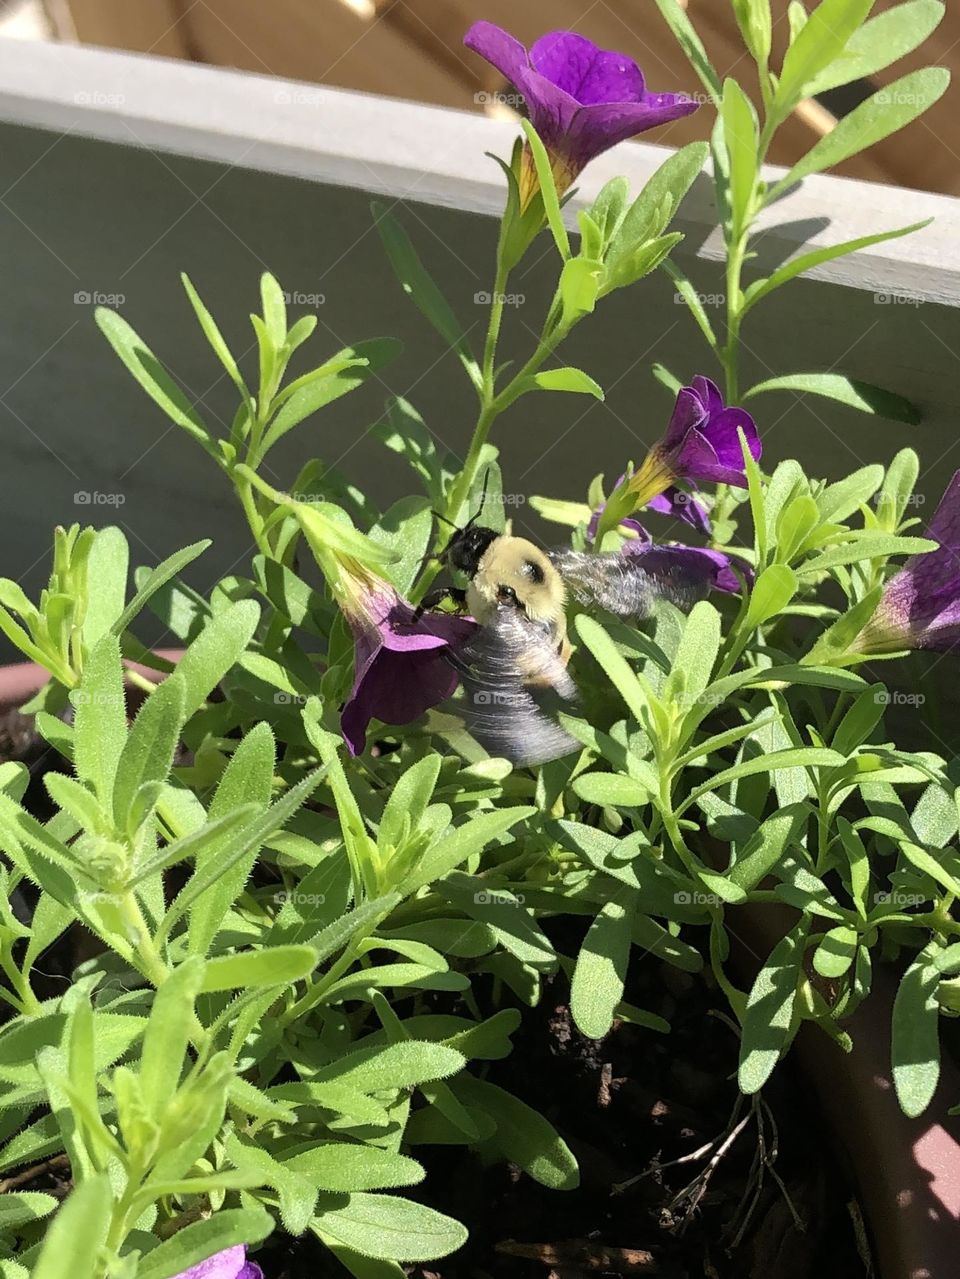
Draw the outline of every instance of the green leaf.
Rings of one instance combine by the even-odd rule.
[[[137,864],[136,873],[127,883],[130,888],[138,887],[152,876],[185,860],[193,858],[203,860],[203,855],[212,849],[215,856],[222,853],[224,847],[229,845],[245,822],[253,818],[257,812],[256,805],[246,804],[217,819],[196,827],[180,838],[166,845],[158,852]],[[138,802],[143,804],[152,800],[154,793],[152,787],[141,789]]]
[[[92,792],[74,778],[56,773],[49,773],[44,776],[44,784],[54,802],[75,821],[80,828],[94,834],[106,835],[109,824],[101,807]]]
[[[192,957],[174,969],[156,992],[144,1035],[139,1074],[139,1083],[144,1104],[156,1120],[160,1121],[175,1093],[191,1031],[194,1003],[202,987],[205,964],[199,957]]]
[[[266,431],[260,447],[253,456],[257,464],[284,435],[311,415],[361,386],[373,377],[399,353],[402,344],[391,338],[380,338],[359,342],[339,353],[324,365],[292,383],[274,399],[274,405],[279,406]]]
[[[74,762],[78,776],[85,782],[91,784],[102,805],[110,805],[118,765],[127,737],[126,705],[124,693],[119,641],[111,633],[102,637],[88,656],[80,685],[70,696],[75,709],[74,730]]]
[[[894,1003],[892,1023],[891,1055],[894,1083],[901,1109],[909,1118],[916,1118],[927,1108],[936,1090],[940,1072],[939,1029],[939,1007],[936,994],[940,976],[936,963],[935,946],[928,946],[910,966],[901,981]]]
[[[766,67],[770,55],[772,40],[772,18],[769,0],[733,0],[734,13],[742,36],[751,56],[760,67]]]
[[[181,273],[181,281],[201,328],[211,347],[230,377],[245,402],[249,402],[251,397],[237,364],[212,316],[202,301],[186,273]]]
[[[417,1184],[424,1179],[425,1173],[421,1165],[407,1156],[369,1146],[352,1145],[342,1142],[329,1142],[285,1158],[282,1165],[304,1175],[320,1190],[353,1192],[385,1189]]]
[[[878,465],[870,465],[858,469],[843,479],[827,486],[816,498],[821,520],[825,522],[844,522],[875,494],[883,479],[883,468]],[[878,501],[877,506],[884,504]]]
[[[835,128],[824,136],[766,195],[767,204],[804,178],[832,167],[869,148],[903,128],[924,113],[943,96],[950,84],[950,72],[943,68],[932,67],[914,72],[879,90],[838,122]],[[836,0],[845,5],[849,0]]]
[[[51,1195],[38,1192],[11,1192],[7,1191],[0,1198],[0,1235],[29,1223],[40,1220],[49,1215],[58,1207],[59,1201]]]
[[[613,898],[607,901],[590,927],[580,949],[571,983],[571,1011],[575,1022],[582,1034],[592,1039],[601,1040],[611,1029],[616,1008],[622,999],[631,942],[631,921],[627,907]]]
[[[433,844],[401,886],[402,893],[407,897],[424,886],[442,878],[472,856],[481,851],[519,822],[535,813],[536,808],[528,806],[507,808],[474,816],[465,824],[457,828]]]
[[[548,391],[559,391],[588,394],[601,401],[604,401],[604,392],[597,382],[583,371],[572,367],[566,367],[547,370],[534,375],[530,380],[530,390],[534,387]]]
[[[693,790],[680,806],[677,813],[682,813],[703,795],[743,778],[769,772],[798,767],[810,768],[817,767],[840,767],[846,759],[835,751],[819,748],[801,747],[776,751],[744,761],[716,774],[707,782]]]
[[[378,843],[382,849],[399,848],[403,842],[405,830],[408,834],[418,827],[434,792],[442,762],[439,755],[431,754],[418,761],[399,776],[393,785],[385,806],[378,832]]]
[[[463,329],[449,304],[421,261],[406,231],[383,204],[375,201],[372,206],[375,223],[395,273],[404,291],[449,346],[456,351],[468,375],[478,388],[481,384],[481,374]]]
[[[98,1279],[102,1272],[100,1250],[106,1240],[114,1202],[109,1179],[105,1173],[84,1181],[73,1190],[47,1229],[39,1257],[32,1270],[32,1279],[63,1279],[65,1259],[69,1258],[70,1279]]]
[[[87,604],[82,630],[84,647],[91,650],[123,612],[129,568],[129,549],[127,540],[119,528],[108,527],[99,530],[93,540],[87,562]]]
[[[940,23],[945,13],[945,7],[941,0],[909,0],[867,20],[850,39],[843,55],[818,75],[808,87],[808,96],[817,96],[841,85],[869,78],[920,46]]]
[[[647,787],[630,776],[607,772],[590,772],[577,777],[572,784],[573,792],[586,803],[608,807],[618,807],[635,808],[644,807],[650,803],[651,797]]]
[[[780,118],[784,117],[801,98],[809,95],[808,85],[820,72],[838,59],[853,35],[863,24],[873,6],[874,0],[821,0],[793,41],[785,56],[776,91],[775,100]]]
[[[810,252],[794,258],[765,279],[756,282],[747,289],[743,314],[747,313],[760,301],[779,287],[800,275],[824,263],[854,253],[870,246],[912,234],[930,225],[933,219],[926,219],[905,227],[885,232],[881,232]],[[754,388],[751,395],[769,384],[764,383]]]
[[[562,303],[561,328],[568,329],[594,310],[600,291],[602,264],[597,261],[578,256],[565,261],[559,283],[559,292]]]
[[[129,324],[117,313],[99,306],[95,312],[96,323],[122,362],[141,387],[169,418],[184,429],[210,454],[219,460],[219,455],[208,428],[166,370]]]
[[[769,816],[745,845],[729,871],[729,879],[746,893],[752,891],[781,863],[787,850],[803,829],[808,817],[806,806],[800,802],[783,808]]]
[[[241,990],[278,985],[286,986],[304,978],[312,971],[316,963],[316,951],[308,946],[276,946],[208,959],[200,988],[201,993],[232,990]]]
[[[807,928],[806,922],[800,921],[776,946],[759,973],[748,996],[743,1024],[738,1078],[741,1091],[749,1095],[757,1092],[764,1086],[786,1046],[792,1020]]]
[[[579,1173],[576,1161],[569,1148],[548,1121],[536,1111],[509,1093],[495,1085],[465,1073],[451,1085],[470,1110],[492,1117],[497,1126],[496,1134],[487,1144],[517,1165],[537,1182],[554,1190],[574,1190],[579,1184]]]
[[[126,831],[128,820],[134,811],[137,792],[147,783],[164,781],[169,773],[184,721],[184,685],[178,673],[170,677],[156,688],[144,702],[130,730],[117,762],[112,801],[114,822],[118,831]]]
[[[596,621],[585,614],[579,614],[576,619],[575,625],[579,635],[617,689],[638,722],[643,724],[648,710],[648,703],[638,678],[606,632]]]
[[[913,425],[919,424],[921,417],[919,412],[910,402],[891,392],[843,375],[830,373],[802,373],[767,380],[754,386],[744,396],[745,400],[759,394],[777,391],[790,391],[799,394],[814,394],[843,403],[866,413]]]
[[[523,963],[535,969],[551,971],[557,966],[557,956],[554,947],[538,925],[531,912],[524,908],[524,895],[499,890],[483,879],[454,871],[436,887],[466,914],[491,928],[503,947]]]
[[[797,570],[801,576],[817,573],[842,565],[865,562],[872,559],[885,559],[893,556],[922,554],[936,549],[937,544],[928,539],[867,533],[843,544],[832,548],[804,562]]]
[[[716,349],[717,339],[715,331],[700,295],[692,283],[679,269],[671,259],[667,257],[662,264],[662,268],[673,282],[680,297],[685,303],[696,321],[709,346]],[[654,364],[653,371],[656,377],[675,395],[683,384],[662,365]]]
[[[401,1088],[412,1088],[457,1074],[465,1065],[464,1055],[445,1044],[407,1040],[385,1046],[366,1047],[362,1046],[342,1055],[334,1062],[320,1069],[314,1077],[316,1083],[336,1082],[339,1086],[370,1094]]]
[[[774,564],[765,569],[756,580],[751,591],[747,615],[743,625],[745,631],[755,630],[766,622],[780,614],[796,593],[798,586],[796,575],[790,568],[783,564]]]
[[[714,103],[719,103],[722,97],[721,81],[710,62],[704,46],[679,0],[656,0],[657,7],[679,43],[683,51]]]
[[[111,628],[112,633],[120,637],[148,601],[187,565],[197,558],[212,544],[210,540],[202,540],[177,552],[149,571],[134,597]]]
[[[729,200],[734,238],[739,238],[751,218],[758,171],[758,124],[755,108],[737,82],[729,77],[724,84],[723,97],[720,110],[723,123],[723,136],[729,160]]]
[[[221,1208],[210,1216],[185,1226],[140,1259],[136,1273],[137,1279],[175,1279],[185,1271],[229,1248],[243,1245],[252,1246],[268,1236],[274,1228],[273,1219],[266,1210],[257,1205],[241,1208]]]
[[[653,237],[659,236],[669,223],[704,166],[709,149],[705,142],[692,142],[670,156],[651,177],[628,211],[604,258],[608,268],[612,268]],[[664,0],[672,5],[676,0]]]
[[[398,558],[383,570],[402,596],[406,596],[413,587],[429,551],[434,525],[434,516],[428,499],[421,497],[406,497],[394,503],[369,532],[370,539],[389,548]]]
[[[187,649],[177,666],[177,675],[184,688],[184,720],[189,719],[203,704],[211,692],[234,666],[249,645],[260,619],[260,606],[252,600],[240,600],[206,623],[203,630]]]
[[[221,778],[208,815],[210,822],[227,816],[236,809],[250,803],[265,811],[271,799],[276,747],[272,729],[265,723],[260,723],[248,732],[232,756]],[[195,852],[195,873],[201,876],[220,869],[217,879],[196,903],[189,917],[189,952],[196,954],[206,954],[229,909],[242,891],[259,849],[254,848],[228,868],[217,865],[224,849],[217,840]]]
[[[569,238],[563,220],[559,198],[549,156],[543,143],[530,121],[522,118],[520,123],[532,155],[538,177],[546,218],[561,258],[566,262],[571,256]]]
[[[719,651],[721,636],[721,618],[716,608],[706,601],[699,601],[690,612],[683,625],[682,635],[673,660],[673,671],[666,687],[666,695],[674,697],[680,689],[682,700],[689,704],[696,701],[708,686]]]
[[[162,922],[160,936],[166,936],[176,921],[196,900],[254,848],[259,848],[267,838],[286,824],[297,810],[315,790],[326,770],[321,768],[309,774],[289,790],[260,817],[246,825],[230,840],[223,854],[214,864],[198,868],[170,906]]]
[[[263,321],[272,345],[278,351],[285,345],[287,334],[286,300],[277,279],[267,271],[261,275],[260,287]]]
[[[310,940],[318,952],[318,963],[342,949],[352,940],[372,932],[377,926],[401,900],[400,893],[391,893],[367,901],[350,912],[326,926]]]
[[[845,974],[855,959],[859,940],[857,930],[847,925],[841,925],[827,931],[814,953],[813,966],[820,975],[829,979],[838,979]]]
[[[331,1240],[372,1258],[412,1263],[432,1260],[453,1253],[467,1241],[467,1231],[459,1222],[424,1205],[391,1195],[349,1194],[346,1204],[333,1197],[325,1208],[323,1195],[311,1229],[324,1241]]]

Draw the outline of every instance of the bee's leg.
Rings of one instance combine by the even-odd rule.
[[[425,612],[434,610],[446,600],[450,598],[462,611],[466,606],[466,592],[463,588],[449,587],[441,587],[429,592],[415,611],[415,621],[419,621]]]

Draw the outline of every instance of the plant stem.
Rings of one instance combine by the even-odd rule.
[[[122,916],[127,926],[143,973],[155,987],[159,988],[169,975],[168,970],[157,949],[134,892],[126,892],[123,897],[120,908]]]
[[[233,476],[234,487],[248,521],[250,528],[260,552],[269,558],[273,558],[272,549],[264,532],[264,520],[258,508],[256,499],[249,481]]]

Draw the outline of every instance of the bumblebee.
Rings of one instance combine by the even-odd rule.
[[[571,648],[567,633],[566,609],[571,600],[584,609],[598,609],[625,618],[641,619],[649,616],[658,597],[688,608],[704,593],[703,584],[676,573],[650,573],[632,556],[557,549],[546,551],[525,538],[504,534],[478,523],[482,507],[464,528],[455,531],[440,558],[447,567],[468,577],[466,589],[445,587],[428,595],[420,612],[451,598],[480,624],[473,637],[450,658],[460,675],[467,725],[474,737],[492,754],[526,766],[543,763],[579,749],[579,744],[556,722],[556,711],[577,702],[577,688],[568,670]]]

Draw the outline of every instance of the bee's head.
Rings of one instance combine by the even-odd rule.
[[[460,571],[472,578],[476,575],[481,560],[489,547],[500,535],[493,529],[475,524],[471,524],[453,534],[442,556],[450,568]]]
[[[489,468],[485,474],[479,508],[463,528],[456,528],[448,544],[442,553],[441,558],[448,567],[461,572],[472,578],[476,575],[480,562],[490,545],[501,535],[497,531],[477,523],[485,505],[490,474]]]

